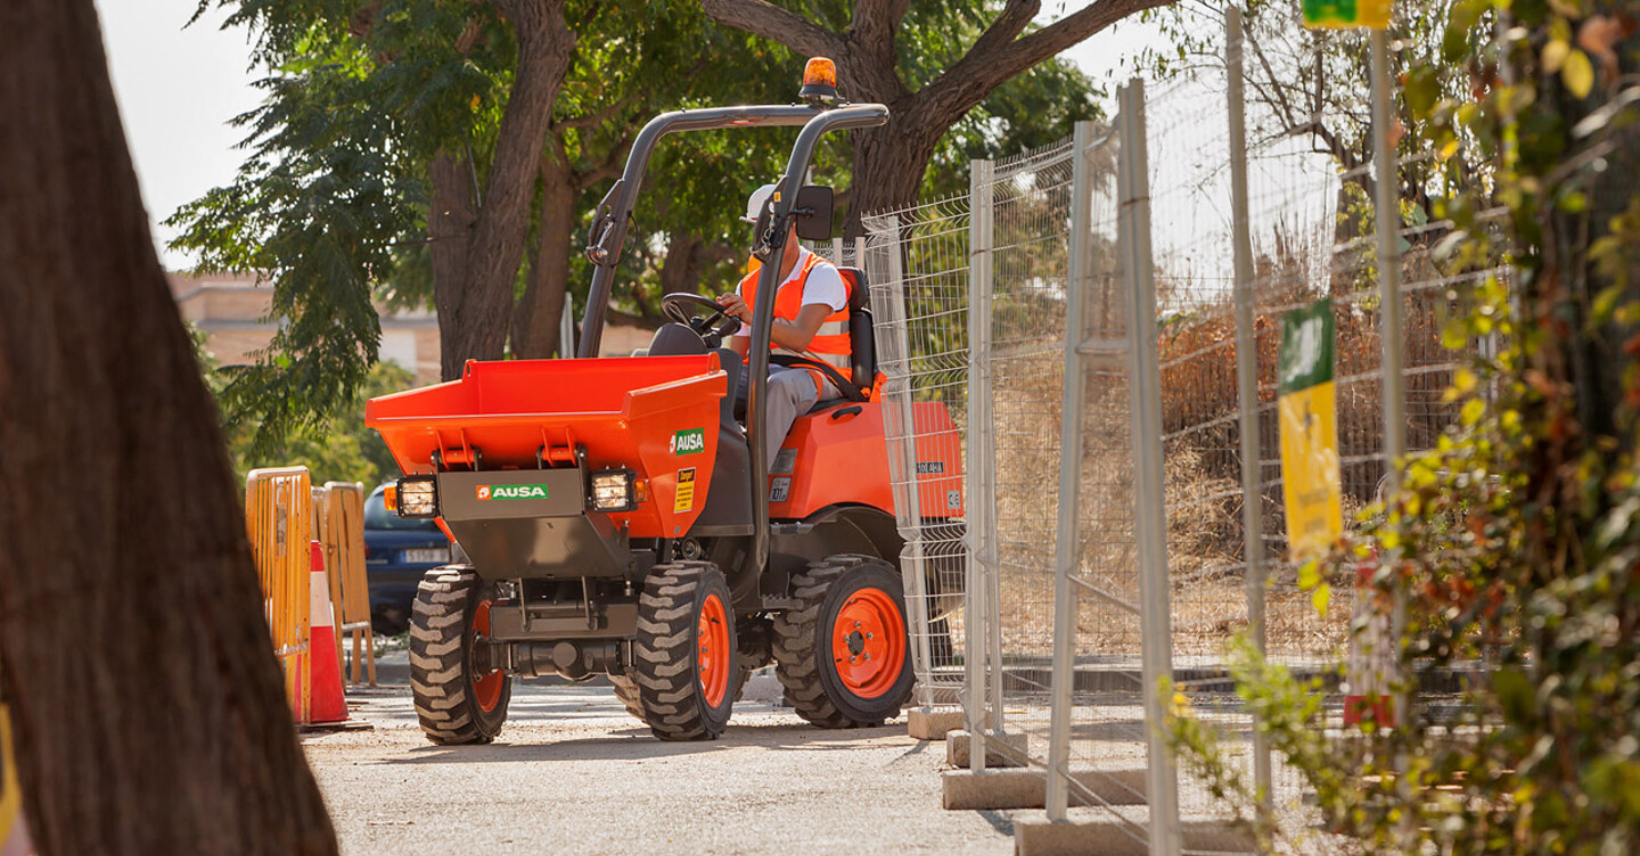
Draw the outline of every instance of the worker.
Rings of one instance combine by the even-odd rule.
[[[795,234],[795,221],[778,260],[767,261],[780,264],[780,283],[776,294],[770,344],[773,353],[799,356],[830,365],[845,379],[849,376],[852,350],[849,329],[849,290],[835,266],[801,246]],[[843,397],[836,384],[818,369],[770,365],[766,390],[766,461],[772,463],[797,416],[808,411],[817,401]],[[731,338],[730,347],[745,359],[749,353],[756,288],[760,272],[755,265],[733,292],[719,299],[727,314],[741,321],[742,328]],[[744,220],[754,224],[777,186],[768,183],[751,193]],[[738,395],[743,402],[747,397],[748,373],[742,371]]]

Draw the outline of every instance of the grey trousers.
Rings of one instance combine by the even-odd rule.
[[[796,418],[810,409],[818,401],[841,397],[841,393],[830,380],[822,381],[824,390],[817,390],[814,375],[805,369],[770,365],[766,397],[766,462],[771,466]],[[747,401],[749,372],[742,371],[737,396],[741,402]]]

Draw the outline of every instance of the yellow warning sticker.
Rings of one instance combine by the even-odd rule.
[[[674,514],[680,514],[691,511],[693,507],[695,489],[696,473],[695,467],[678,470],[678,478],[674,501]]]

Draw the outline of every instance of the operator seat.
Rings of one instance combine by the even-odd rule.
[[[707,353],[707,348],[699,334],[687,326],[676,322],[668,322],[657,329],[647,350],[648,356],[685,356],[702,355]]]
[[[848,324],[852,348],[849,377],[857,388],[868,392],[875,384],[877,372],[873,316],[869,307],[869,295],[864,272],[857,268],[839,267],[838,271],[849,288],[849,317]],[[832,398],[815,404],[808,412],[812,414],[847,401],[847,398]]]

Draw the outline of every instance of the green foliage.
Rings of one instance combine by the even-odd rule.
[[[379,363],[371,367],[354,397],[333,416],[288,434],[276,447],[257,446],[257,425],[252,422],[223,425],[230,457],[240,482],[252,470],[264,467],[307,466],[315,486],[330,481],[359,482],[368,488],[399,475],[398,465],[378,433],[364,424],[364,410],[367,399],[412,388],[414,379],[410,372],[394,363]],[[206,385],[217,398],[219,413],[223,412],[222,395],[232,382],[230,375],[242,368],[223,369],[205,348],[205,335],[196,330],[194,334],[196,353]]]
[[[1431,207],[1455,229],[1435,251],[1455,282],[1506,263],[1514,276],[1476,275],[1446,296],[1462,306],[1442,335],[1450,347],[1497,335],[1503,347],[1457,373],[1447,399],[1460,406],[1458,423],[1430,452],[1403,463],[1403,486],[1328,563],[1333,574],[1347,574],[1360,557],[1376,555],[1377,570],[1363,596],[1380,613],[1399,596],[1406,604],[1405,632],[1397,644],[1400,675],[1487,663],[1486,678],[1467,689],[1457,717],[1437,717],[1403,681],[1408,707],[1401,728],[1324,732],[1313,705],[1320,692],[1295,698],[1278,670],[1246,651],[1239,682],[1277,746],[1312,783],[1329,829],[1349,835],[1366,852],[1621,854],[1640,847],[1640,486],[1636,447],[1640,393],[1636,237],[1640,237],[1640,147],[1635,138],[1633,71],[1640,61],[1634,34],[1640,6],[1462,0],[1430,16],[1440,31],[1439,54],[1414,60],[1406,76],[1412,144],[1434,152],[1445,190]],[[1245,787],[1212,765],[1222,752],[1181,720],[1171,730],[1188,764],[1247,796]]]
[[[246,159],[234,181],[181,208],[166,221],[180,231],[172,246],[197,254],[199,271],[258,271],[274,288],[272,314],[283,321],[271,348],[256,365],[235,372],[220,396],[228,425],[255,426],[250,443],[267,455],[352,404],[376,356],[380,334],[374,300],[394,308],[429,305],[435,292],[427,232],[430,162],[441,153],[459,153],[471,163],[475,193],[488,185],[489,165],[519,58],[514,30],[491,4],[417,0],[345,5],[319,0],[200,0],[230,10],[229,25],[247,29],[265,101],[233,122],[245,132]],[[687,0],[614,3],[569,2],[565,17],[576,34],[575,55],[556,102],[544,160],[563,166],[573,187],[570,246],[549,249],[569,257],[568,289],[582,309],[591,266],[579,254],[593,208],[618,173],[636,131],[652,116],[669,109],[738,103],[790,103],[805,59],[740,32],[709,25],[698,4]],[[668,137],[651,163],[613,298],[616,307],[648,317],[657,314],[668,251],[680,243],[699,245],[679,263],[693,265],[704,291],[727,290],[737,278],[748,234],[738,218],[749,190],[780,175],[792,141],[786,131],[748,131]],[[941,194],[965,189],[967,159],[1043,144],[1067,132],[1072,121],[1095,114],[1093,88],[1076,70],[1055,60],[1009,82],[954,130],[929,174],[928,188]],[[916,4],[900,41],[904,73],[914,85],[926,83],[981,29],[983,11],[958,2]],[[827,140],[815,165],[816,180],[849,189],[851,149],[846,135]],[[833,2],[813,13],[840,27],[848,21],[850,5]],[[519,269],[515,293],[522,293],[529,268],[547,261],[531,252]],[[547,201],[538,187],[531,228],[539,228]]]

